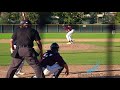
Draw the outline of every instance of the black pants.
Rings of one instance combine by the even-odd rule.
[[[19,48],[18,52],[19,56],[19,58],[13,58],[12,63],[9,68],[7,73],[6,78],[13,78],[14,75],[16,71],[21,64],[23,60],[27,60],[26,61],[33,69],[35,73],[38,78],[44,78],[44,74],[43,74],[41,66],[40,67],[39,62],[36,57],[33,56],[33,53],[31,49],[26,47],[27,48],[22,47],[24,48]]]

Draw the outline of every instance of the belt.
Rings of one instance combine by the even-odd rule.
[[[24,47],[33,48],[30,46],[26,45],[22,45],[17,47],[21,48]]]

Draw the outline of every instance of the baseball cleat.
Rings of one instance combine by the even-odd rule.
[[[73,42],[70,43],[73,44]]]
[[[67,44],[71,44],[69,41]]]
[[[35,75],[30,78],[37,78],[37,76]]]
[[[19,76],[15,75],[14,74],[13,78],[19,78]]]
[[[20,72],[18,72],[17,75],[24,75],[26,73]]]

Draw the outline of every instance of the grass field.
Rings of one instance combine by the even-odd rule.
[[[97,50],[99,49],[94,50],[92,49],[89,51],[74,50],[70,50],[60,51],[61,54],[65,60],[68,64],[77,64],[81,65],[92,64],[100,63],[98,64],[108,64],[108,55],[109,57],[107,50],[107,43],[105,42],[77,42],[77,43],[86,45],[90,44],[88,45],[93,45],[101,47],[106,47],[106,49],[104,50],[101,49]],[[11,63],[10,49],[9,42],[7,43],[1,43],[0,46],[0,65],[9,65],[10,61]],[[73,36],[74,39],[79,39],[83,38],[82,39],[86,38],[93,39],[104,39],[108,38],[108,34],[106,33],[74,33]],[[112,55],[112,64],[120,64],[120,59],[119,61],[120,55],[120,42],[113,42],[112,45],[112,52],[111,50],[110,55]],[[65,33],[44,33],[39,35],[42,37],[40,38],[45,39],[66,39],[65,37]],[[10,39],[12,34],[0,34],[0,39]],[[115,34],[113,38],[118,38],[116,39],[120,38],[120,34],[118,33],[116,34]],[[43,42],[43,45],[47,44],[51,44],[51,42],[49,41],[47,42]],[[59,41],[58,43],[67,43],[65,42]]]
[[[102,39],[107,38],[108,38],[108,33],[75,33],[71,36],[75,38],[73,39],[79,39],[84,38],[82,39],[87,38],[104,38]],[[42,39],[65,39],[66,37],[65,38],[66,33],[41,33],[40,35]],[[10,39],[12,35],[12,33],[0,33],[0,39]],[[115,33],[117,34],[113,35],[113,38],[120,38],[120,33]]]

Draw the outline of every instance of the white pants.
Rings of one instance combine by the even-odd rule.
[[[73,29],[67,33],[66,36],[66,37],[68,41],[72,41],[71,35],[74,33],[74,29]]]
[[[44,75],[47,75],[54,74],[54,73],[59,71],[59,69],[63,68],[57,64],[55,64],[51,66],[48,65],[45,69],[44,67],[43,70]]]
[[[46,68],[42,68],[43,70],[43,72],[45,76],[58,73],[60,69],[64,68],[60,66],[56,63],[55,64],[51,66],[47,65],[47,67]],[[33,76],[33,78],[38,78],[35,76]]]

